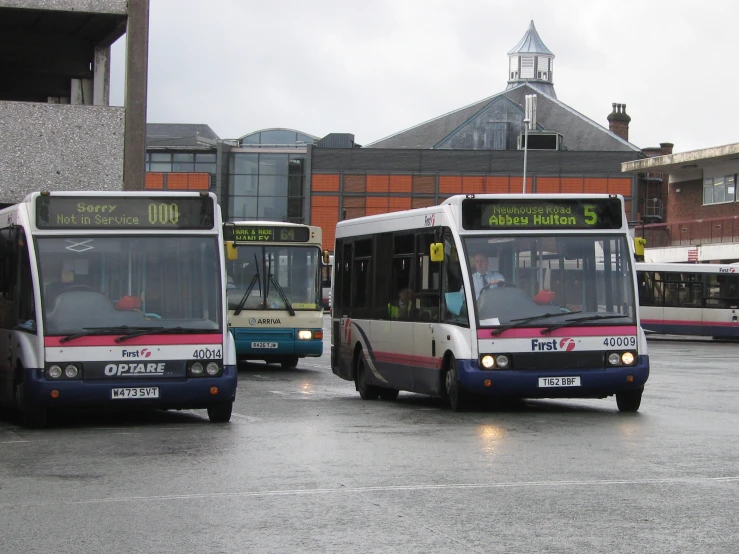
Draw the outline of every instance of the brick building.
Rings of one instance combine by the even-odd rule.
[[[341,219],[433,205],[456,193],[514,193],[523,191],[524,141],[528,138],[526,193],[619,193],[626,198],[629,218],[636,219],[639,211],[638,176],[621,173],[621,163],[645,156],[639,148],[628,141],[629,118],[623,104],[614,104],[612,113],[608,116],[609,128],[605,128],[558,100],[554,88],[553,53],[544,45],[532,21],[523,38],[508,54],[508,84],[504,91],[359,148],[348,141],[343,148],[318,143],[312,150],[311,222],[324,228],[324,247],[332,250],[334,225]],[[536,98],[530,111],[526,112],[527,96]]]
[[[659,187],[646,188],[645,196],[654,194],[653,200],[664,202],[664,214],[660,219],[645,217],[642,225],[636,228],[636,234],[647,239],[646,260],[656,262],[711,262],[732,263],[739,262],[739,196],[736,191],[737,176],[739,172],[739,143],[681,153],[672,153],[672,145],[668,145],[659,155],[622,164],[624,174],[634,175],[642,182],[658,181]]]

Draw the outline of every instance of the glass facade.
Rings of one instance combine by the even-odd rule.
[[[168,173],[173,172],[181,172],[185,173],[198,172],[209,173],[212,175],[216,175],[216,153],[177,152],[146,152],[145,169],[148,172]]]
[[[228,155],[228,191],[229,198],[227,219],[232,221],[237,220],[267,220],[303,223],[304,185],[307,153],[296,154],[278,153],[244,152],[235,151]]]
[[[303,146],[316,143],[317,138],[298,131],[287,129],[270,129],[253,133],[245,136],[240,139],[241,146],[267,145],[292,146],[290,145]]]

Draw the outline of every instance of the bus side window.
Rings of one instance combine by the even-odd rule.
[[[444,255],[441,290],[442,316],[443,321],[465,326],[469,325],[468,312],[464,294],[462,272],[459,253],[454,242],[452,234],[447,230],[444,234]]]

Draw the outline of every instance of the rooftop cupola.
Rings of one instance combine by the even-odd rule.
[[[526,83],[548,95],[557,98],[553,85],[553,63],[554,55],[541,40],[532,20],[528,30],[516,46],[508,52],[509,60],[509,77],[507,89]]]

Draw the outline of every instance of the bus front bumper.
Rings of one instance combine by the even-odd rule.
[[[460,384],[467,392],[488,396],[505,396],[527,398],[602,398],[620,392],[642,389],[649,376],[649,356],[639,355],[635,365],[604,368],[555,369],[545,368],[538,370],[480,370],[477,360],[458,360],[458,367]],[[557,377],[579,377],[580,386],[540,386],[540,378],[555,378]]]
[[[164,409],[201,409],[234,399],[237,386],[237,371],[235,365],[225,365],[221,377],[138,379],[117,379],[113,381],[98,379],[70,379],[50,380],[45,377],[42,369],[26,369],[24,379],[24,393],[33,405],[49,408],[74,408],[78,407]],[[158,397],[152,398],[130,397],[113,399],[113,390],[122,388],[139,389],[157,389]]]
[[[297,329],[263,329],[231,328],[235,343],[237,356],[242,358],[250,356],[260,359],[264,357],[280,357],[296,355],[302,357],[320,357],[323,353],[323,338],[297,339]],[[311,331],[312,336],[319,332],[322,338],[323,329],[306,329]]]

